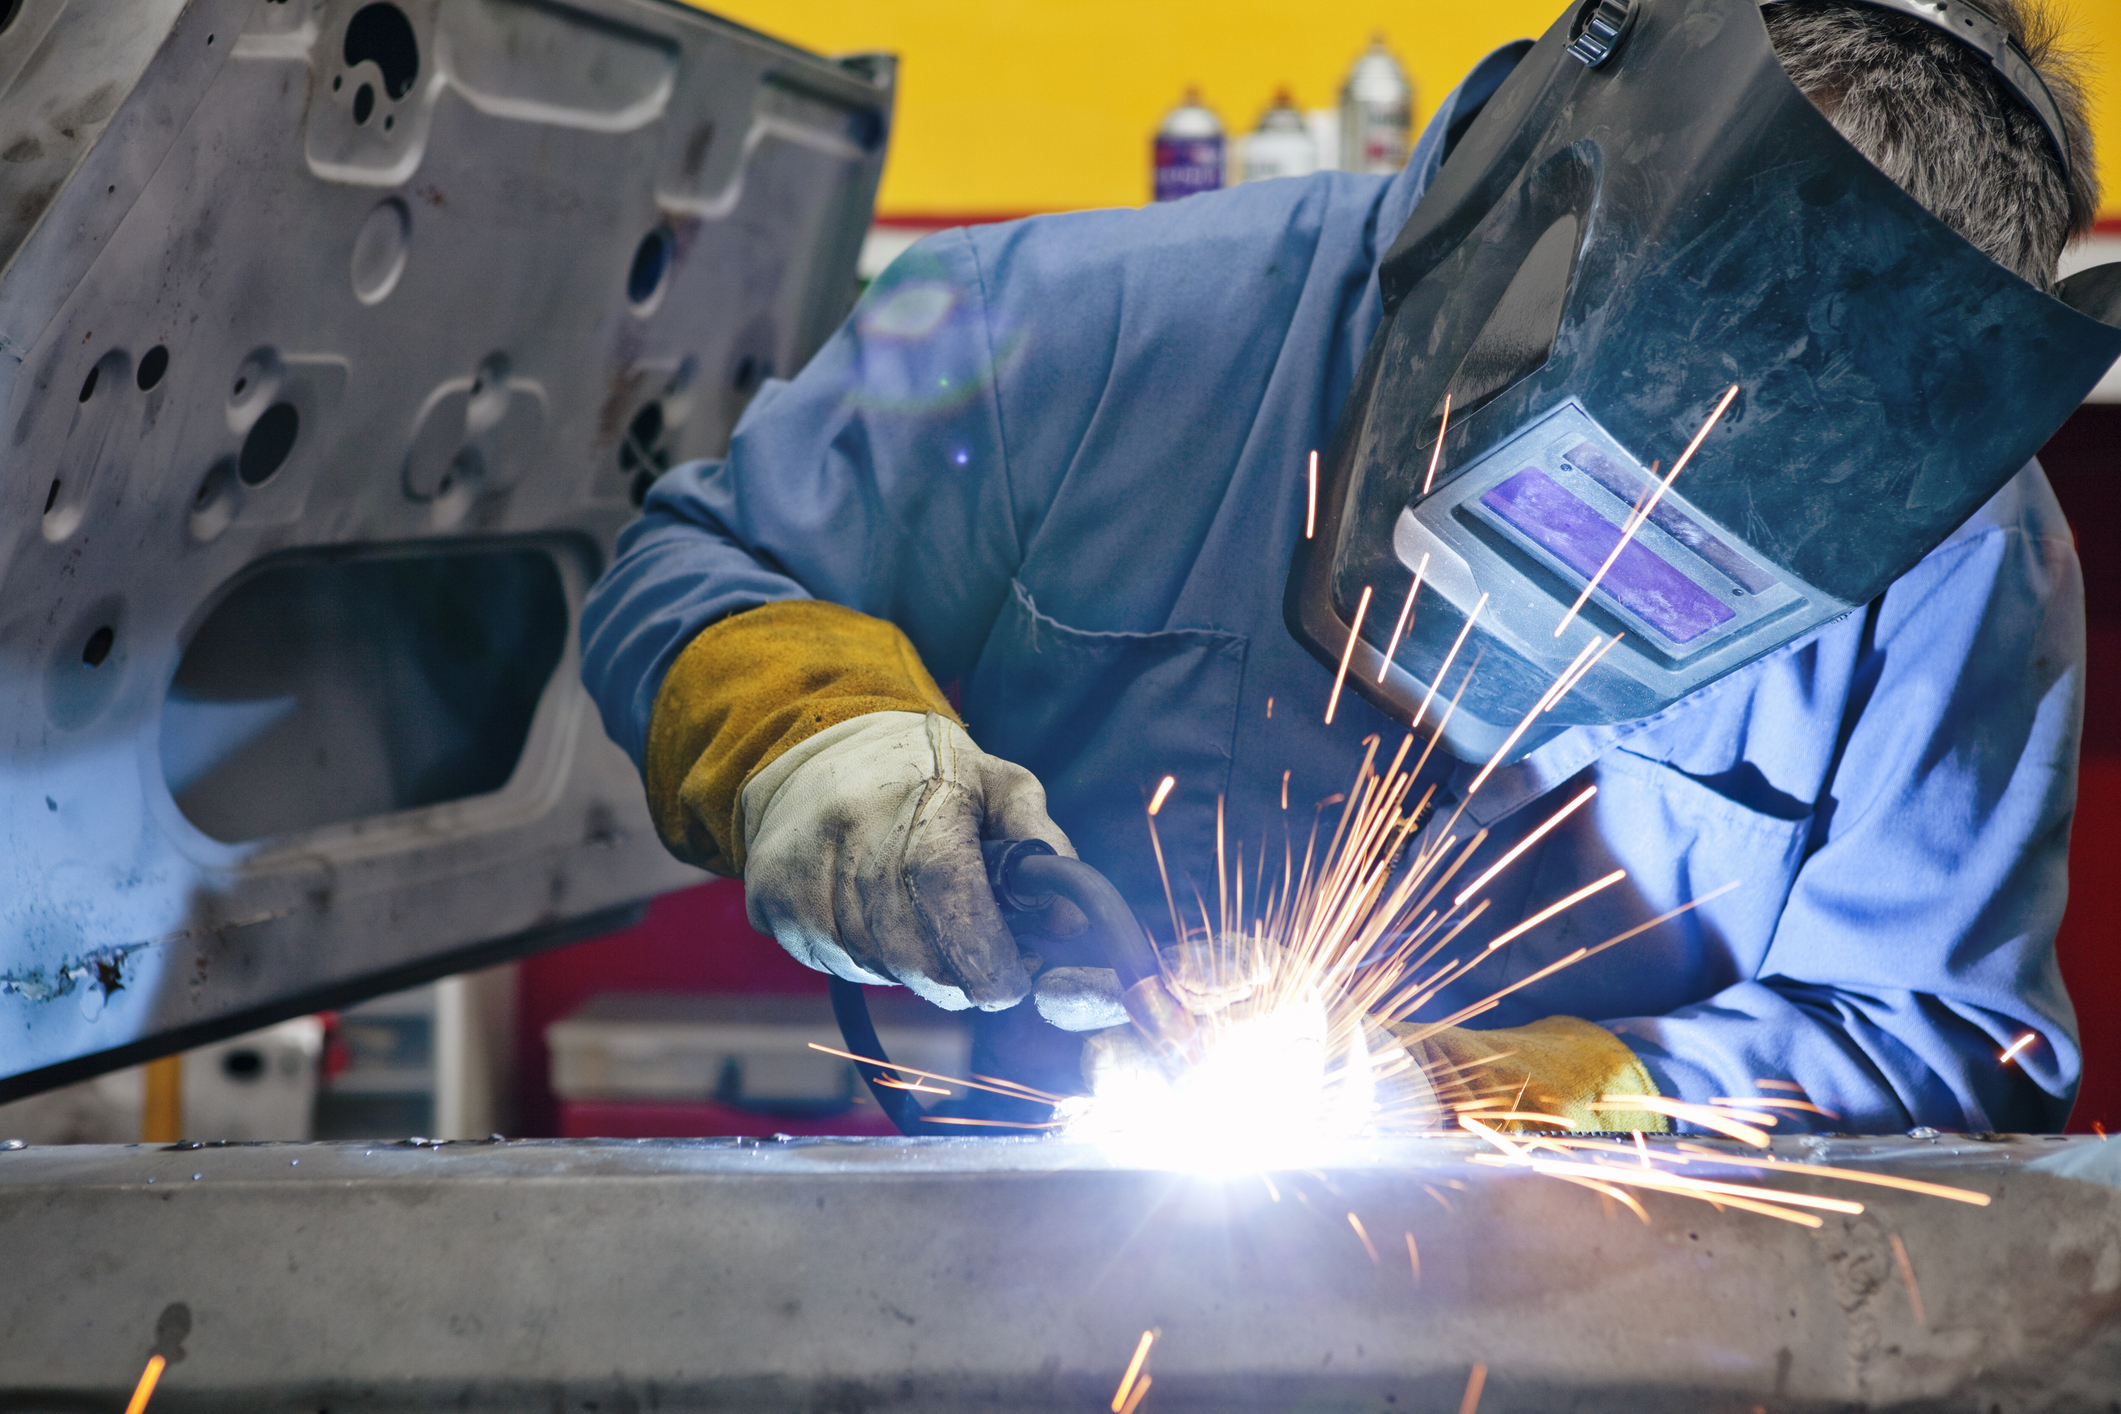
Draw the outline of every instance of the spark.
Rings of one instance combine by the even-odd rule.
[[[1669,472],[1644,501],[1631,514],[1613,548],[1554,630],[1554,637],[1559,638],[1580,611],[1699,446],[1721,417],[1740,389],[1735,382],[1725,393]]]
[[[1601,640],[1594,637],[1532,707],[1496,750],[1468,788],[1468,800],[1499,766],[1531,723],[1546,711],[1565,685],[1573,683],[1578,668],[1583,666]]]
[[[1899,1271],[1908,1294],[1913,1315],[1917,1324],[1926,1328],[1928,1324],[1921,1293],[1904,1244],[1898,1233],[1891,1233],[1889,1239]]]
[[[1409,1258],[1413,1283],[1419,1287],[1421,1280],[1421,1270],[1419,1254],[1415,1239],[1411,1231],[1406,1231],[1404,1235]]]
[[[2037,1039],[2037,1033],[2029,1031],[2014,1042],[1999,1055],[1999,1064],[2009,1064],[2017,1054]]]
[[[999,1093],[1015,1098],[1024,1098],[1023,1092],[1027,1087],[984,1084],[966,1079],[928,1071],[894,1062],[868,1057],[810,1041],[807,1048],[862,1064],[929,1080]]]
[[[1766,1107],[1796,1109],[1818,1114],[1829,1119],[1840,1119],[1839,1114],[1804,1099],[1769,1097],[1713,1097],[1710,1102],[1716,1105],[1742,1107]]]
[[[1461,906],[1472,896],[1477,893],[1519,857],[1597,793],[1597,787],[1594,783],[1565,805],[1481,875],[1454,899],[1454,906]]]
[[[1625,635],[1617,631],[1611,639],[1559,685],[1548,701],[1544,710],[1549,712],[1583,680]]]
[[[1331,725],[1337,708],[1337,704],[1360,633],[1361,626],[1372,598],[1372,588],[1366,585],[1361,594],[1357,610],[1350,627],[1349,636],[1334,682],[1324,720],[1325,724]]]
[[[1144,1399],[1153,1382],[1153,1378],[1145,1374],[1141,1378],[1130,1397],[1118,1414],[1134,1414]]]
[[[1291,769],[1285,769],[1281,783],[1281,791],[1280,808],[1285,812],[1288,808],[1288,789],[1291,773]]]
[[[1770,1138],[1763,1130],[1709,1106],[1691,1104],[1659,1096],[1639,1095],[1606,1095],[1600,1100],[1589,1102],[1587,1107],[1595,1112],[1645,1112],[1661,1114],[1711,1129],[1759,1148],[1766,1148]],[[1758,1116],[1771,1126],[1776,1122],[1772,1116]]]
[[[1483,1390],[1488,1368],[1484,1363],[1475,1363],[1472,1367],[1459,1409],[1459,1414],[1476,1414],[1477,1409]]]
[[[1437,690],[1448,674],[1450,667],[1489,598],[1489,594],[1483,593],[1472,611],[1467,617],[1422,701],[1410,726],[1413,730],[1418,729]]]
[[[1318,452],[1314,449],[1309,453],[1307,484],[1307,497],[1305,535],[1306,541],[1314,538],[1316,514],[1318,469]]]
[[[954,1092],[947,1088],[928,1085],[917,1082],[908,1082],[896,1080],[889,1077],[879,1076],[876,1080],[877,1084],[887,1087],[912,1092],[949,1096]]]
[[[1115,1414],[1127,1407],[1128,1397],[1143,1369],[1153,1344],[1159,1333],[1157,1329],[1151,1328],[1144,1331],[1110,1406]]]
[[[1583,900],[1626,878],[1625,869],[1617,869],[1547,907],[1486,944],[1486,950],[1492,952]]]
[[[1175,785],[1175,776],[1167,775],[1159,782],[1148,807],[1148,814],[1153,817],[1157,814]]]
[[[1266,708],[1266,717],[1271,721],[1273,714],[1274,698],[1271,694],[1267,699]]]
[[[1444,447],[1444,440],[1448,427],[1451,404],[1451,395],[1446,391],[1443,405],[1440,426],[1425,479],[1422,493],[1424,497],[1430,493]]]
[[[1347,1215],[1347,1220],[1355,1232],[1374,1265],[1381,1265],[1381,1260],[1377,1250],[1357,1214],[1351,1210]]]
[[[1409,623],[1430,557],[1425,551],[1416,571],[1378,671],[1376,680],[1380,685],[1385,681],[1400,642]]]
[[[1751,1210],[1778,1206],[1784,1210],[1769,1215],[1794,1218],[1809,1226],[1819,1226],[1821,1221],[1806,1214],[1787,1213],[1788,1208],[1809,1208],[1846,1215],[1859,1215],[1865,1211],[1862,1203],[1818,1195],[1703,1179],[1652,1169],[1643,1169],[1607,1164],[1533,1158],[1519,1161],[1539,1173],[1585,1177],[1618,1185],[1650,1188],[1691,1197],[1706,1197]],[[1469,1161],[1509,1164],[1514,1161],[1501,1155],[1475,1154]]]
[[[1763,1088],[1782,1090],[1801,1095],[1805,1093],[1804,1087],[1796,1082],[1774,1079],[1756,1079],[1754,1083]]]
[[[127,1407],[126,1414],[143,1414],[155,1389],[167,1362],[163,1354],[155,1353],[148,1360]]]

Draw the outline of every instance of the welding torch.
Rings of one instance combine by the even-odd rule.
[[[1004,912],[1037,912],[1064,898],[1080,910],[1120,982],[1122,1007],[1161,1065],[1174,1074],[1201,1058],[1203,1042],[1197,1021],[1167,988],[1155,945],[1116,887],[1090,864],[1060,855],[1042,840],[985,840],[982,845],[989,883]],[[858,984],[834,976],[829,984],[833,1009],[849,1051],[881,1064],[858,1063],[858,1068],[880,1106],[904,1134],[957,1132],[926,1123],[920,1106],[907,1091],[878,1083],[892,1074]]]

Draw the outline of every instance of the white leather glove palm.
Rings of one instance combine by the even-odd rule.
[[[998,1010],[1018,1003],[1031,988],[1030,972],[989,888],[980,846],[983,838],[1033,838],[1072,858],[1073,846],[1047,815],[1044,789],[1030,771],[981,751],[961,727],[936,714],[893,711],[864,715],[818,733],[771,762],[745,786],[741,800],[749,920],[808,966],[865,984],[901,983],[941,1008]]]

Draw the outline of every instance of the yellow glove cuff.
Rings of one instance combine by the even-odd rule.
[[[1588,1104],[1609,1095],[1659,1094],[1636,1054],[1612,1032],[1577,1017],[1552,1016],[1522,1027],[1483,1031],[1449,1028],[1429,1034],[1415,1044],[1425,1052],[1438,1098],[1448,1106],[1480,1099],[1500,1099],[1496,1109],[1556,1115],[1570,1121],[1577,1130],[1667,1132],[1669,1119],[1653,1112],[1593,1111]],[[1423,1031],[1417,1024],[1393,1023],[1394,1032],[1408,1039]]]
[[[741,874],[744,846],[738,816],[743,788],[756,772],[809,736],[855,717],[882,711],[935,712],[963,725],[902,631],[887,622],[823,600],[793,600],[770,603],[732,615],[702,630],[673,662],[658,692],[649,727],[644,774],[651,813],[664,844],[679,858],[725,875]]]

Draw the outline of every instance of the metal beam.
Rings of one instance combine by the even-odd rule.
[[[1516,1410],[2108,1409],[2121,1377],[2121,1152],[2088,1139],[1778,1140],[1789,1169],[1761,1181],[1862,1202],[1815,1229],[1653,1194],[1648,1225],[1575,1186],[1472,1164],[1473,1146],[1450,1139],[1395,1142],[1330,1171],[1217,1180],[1115,1166],[1093,1151],[1054,1141],[553,1142],[52,1149],[0,1152],[0,1408],[120,1408],[157,1343],[173,1360],[154,1397],[155,1411],[414,1409],[1071,1410],[1104,1408],[1143,1330],[1156,1327],[1147,1410],[1455,1410],[1475,1362],[1488,1366],[1482,1414]],[[1923,1177],[1993,1194],[1988,1208],[1808,1176],[1803,1160]],[[1919,1285],[1902,1279],[1896,1235]]]

